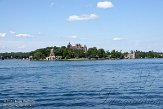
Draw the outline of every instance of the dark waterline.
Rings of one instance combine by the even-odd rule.
[[[140,59],[136,60],[110,60],[88,61],[30,61],[12,60],[8,60],[0,61],[0,108],[7,109],[9,108],[14,109],[21,108],[26,109],[30,108],[35,109],[162,109],[163,107],[163,59]]]

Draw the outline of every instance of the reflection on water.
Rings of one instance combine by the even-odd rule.
[[[154,109],[161,109],[163,106],[163,59],[141,59],[139,60],[121,60],[85,61],[53,61],[49,62],[43,61],[30,61],[12,60],[8,60],[0,61],[0,108],[11,108],[15,109],[19,107],[28,108],[38,109],[42,108],[51,109],[51,108],[58,109],[117,109],[145,109],[149,108]]]

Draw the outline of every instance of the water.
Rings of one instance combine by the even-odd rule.
[[[8,60],[0,61],[0,108],[5,109],[9,108],[14,109],[20,108],[27,109],[31,108],[34,109],[163,109],[163,59],[140,59],[138,60],[113,60],[91,61],[30,61],[12,60]]]

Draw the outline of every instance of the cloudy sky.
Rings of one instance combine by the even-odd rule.
[[[113,50],[113,49],[125,51],[135,50],[139,50],[148,51],[148,50],[161,51],[163,52],[163,0],[102,0],[0,0],[0,52],[23,51],[29,51],[34,50],[38,48],[57,45],[55,46],[67,45],[69,41],[73,44],[78,43],[85,44],[89,47],[95,46],[99,48],[103,48],[106,50]]]

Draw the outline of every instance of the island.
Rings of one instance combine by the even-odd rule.
[[[161,52],[155,52],[151,50],[152,51],[145,52],[137,50],[131,50],[131,52],[124,52],[115,50],[115,49],[110,51],[108,50],[106,51],[102,48],[98,49],[97,47],[86,48],[88,47],[86,45],[82,46],[81,44],[77,44],[73,45],[69,42],[67,46],[63,46],[59,47],[55,46],[51,47],[41,48],[34,51],[28,52],[22,52],[0,53],[0,58],[1,60],[10,59],[14,59],[31,60],[47,61],[62,60],[104,60],[108,59],[112,60],[119,59],[131,59],[148,58],[163,58],[163,53]]]

